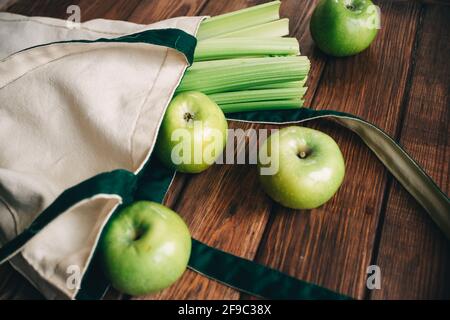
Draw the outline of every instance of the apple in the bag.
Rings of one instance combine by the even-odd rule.
[[[337,191],[343,181],[345,170],[344,160],[341,152],[335,141],[329,136],[319,131],[303,127],[291,126],[282,129],[274,133],[261,145],[258,156],[258,165],[259,175],[263,188],[270,197],[284,206],[295,209],[312,209],[320,206],[329,200]]]
[[[310,30],[313,38],[318,47],[327,54],[338,57],[354,55],[368,48],[376,36],[380,27],[380,12],[378,7],[373,4],[371,0],[321,0],[315,9],[311,18],[310,25]]]
[[[191,250],[191,238],[190,233],[185,223],[178,214],[166,207],[153,202],[139,201],[123,209],[117,216],[113,217],[106,227],[100,243],[100,252],[105,273],[111,282],[112,286],[121,292],[131,295],[141,295],[156,292],[170,286],[182,275],[187,266]]]
[[[166,111],[159,133],[155,151],[158,157],[166,166],[171,167],[181,172],[190,173],[199,173],[209,168],[222,153],[227,141],[227,122],[223,112],[217,104],[204,94],[200,92],[184,92],[177,95],[171,102]]]

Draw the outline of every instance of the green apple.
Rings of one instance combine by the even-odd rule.
[[[113,287],[122,292],[131,295],[140,295],[157,292],[173,284],[185,271],[190,256],[191,246],[191,237],[187,226],[178,214],[164,206],[153,202],[145,201],[139,201],[124,209],[108,223],[100,242],[100,251],[103,267],[107,276],[110,280]]]
[[[314,11],[310,23],[310,31],[315,42],[321,50],[330,55],[340,57],[354,55],[368,48],[376,36],[380,27],[380,13],[378,8],[369,0],[321,0]]]
[[[295,209],[312,209],[320,206],[329,200],[337,191],[343,181],[345,170],[344,160],[341,152],[335,141],[329,136],[319,131],[303,127],[291,126],[282,129],[274,133],[261,145],[258,156],[259,175],[263,188],[270,197],[284,206]]]
[[[181,172],[192,173],[198,173],[204,171],[213,164],[218,157],[222,153],[227,141],[227,122],[223,112],[217,104],[201,92],[184,92],[177,95],[169,105],[164,117],[159,133],[155,151],[160,160],[167,166],[171,167]]]

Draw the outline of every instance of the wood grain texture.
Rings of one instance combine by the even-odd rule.
[[[450,189],[449,173],[450,149],[449,143],[450,131],[450,68],[447,63],[450,56],[450,29],[441,27],[450,22],[450,7],[426,6],[422,26],[419,34],[411,87],[409,91],[400,142],[405,148],[423,167],[448,196]],[[450,243],[431,220],[427,214],[395,180],[390,190],[376,265],[380,265],[382,278],[381,289],[373,291],[371,296],[375,299],[450,299]]]
[[[377,229],[388,174],[382,165],[359,140],[348,131],[327,123],[313,125],[336,139],[343,152],[347,170],[345,182],[335,197],[323,207],[309,211],[298,211],[277,207],[258,255],[258,261],[302,279],[313,282],[348,295],[361,299],[365,296],[366,267],[371,264],[373,246]],[[402,105],[402,98],[405,91],[419,16],[419,5],[412,3],[393,3],[389,1],[377,1],[383,13],[383,26],[376,40],[368,50],[356,56],[343,59],[328,59],[319,85],[315,93],[312,106],[317,109],[332,109],[349,112],[362,117],[376,124],[391,134],[395,134]]]
[[[13,5],[9,6],[7,11],[12,13],[23,14],[21,15],[45,16],[57,18],[63,18],[68,17],[67,11],[67,7],[71,5],[79,5],[80,0],[60,0],[57,4],[50,0],[31,1],[23,0],[17,0]]]
[[[226,166],[215,166],[204,173],[191,178],[184,189],[178,205],[174,209],[181,214],[188,223],[194,237],[210,245],[245,258],[254,259],[268,220],[272,204],[260,188],[254,166],[244,166],[240,165]],[[176,284],[158,295],[141,297],[139,299],[236,299],[240,297],[239,292],[193,272],[189,270]],[[306,44],[304,54],[313,50],[312,41],[308,33],[303,32],[316,1],[304,2],[293,1],[283,1],[281,15],[292,18],[291,25],[292,34],[304,40]],[[212,16],[240,9],[268,1],[210,1],[205,7],[201,14]],[[239,123],[231,123],[230,128],[252,129],[271,128],[269,126]],[[318,63],[314,65],[313,76],[321,72],[323,65]],[[309,81],[316,79],[320,77],[312,76]]]

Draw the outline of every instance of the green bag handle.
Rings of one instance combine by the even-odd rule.
[[[430,214],[445,234],[449,235],[448,223],[450,219],[450,204],[449,199],[414,161],[407,155],[405,151],[380,129],[361,119],[345,113],[330,111],[317,111],[309,109],[301,109],[297,111],[286,111],[231,114],[228,119],[242,121],[257,121],[265,123],[297,123],[320,118],[332,118],[358,134],[387,167]],[[194,239],[189,268],[210,278],[252,295],[273,299],[348,299],[350,298],[321,287],[292,277],[273,269],[208,246]],[[89,198],[99,193],[116,194],[124,199],[122,207],[135,201],[144,199],[161,203],[175,173],[162,165],[155,157],[152,157],[138,176],[124,170],[101,174],[67,190],[35,220],[28,229],[0,249],[0,261],[4,261],[23,246],[28,240],[69,207],[84,199]],[[89,268],[76,298],[81,299],[94,299],[101,298],[108,287],[108,282],[101,273],[96,256]],[[430,198],[422,196],[427,194]]]

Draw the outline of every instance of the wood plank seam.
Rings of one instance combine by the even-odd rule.
[[[421,34],[425,9],[425,4],[421,3],[419,17],[415,35],[414,43],[411,55],[406,85],[403,94],[403,100],[401,105],[399,118],[393,138],[396,142],[400,142],[402,130],[408,107],[412,85],[412,81],[415,69],[418,46],[421,40]],[[376,265],[379,252],[383,228],[385,220],[387,207],[388,206],[389,196],[392,191],[394,180],[395,179],[392,174],[388,173],[386,184],[382,200],[382,205],[380,211],[380,216],[377,224],[370,265]],[[364,294],[364,300],[369,300],[373,291],[367,288]]]

